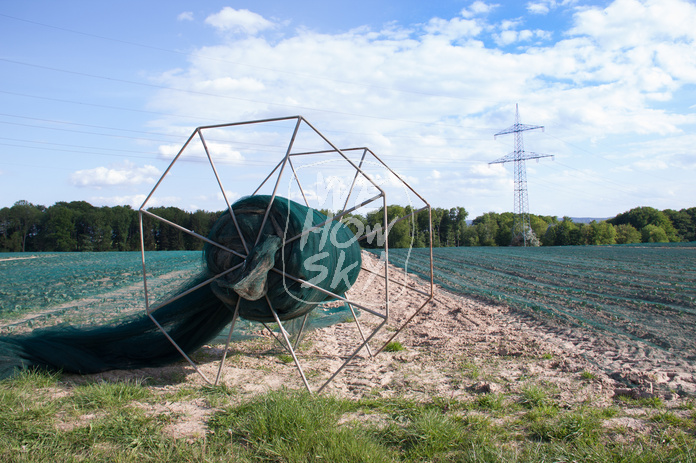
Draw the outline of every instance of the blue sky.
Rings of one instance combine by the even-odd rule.
[[[545,126],[545,130],[524,133],[525,150],[556,156],[526,163],[530,212],[543,215],[609,217],[638,206],[679,209],[696,206],[696,117],[694,110],[696,91],[696,4],[679,0],[627,0],[605,1],[560,0],[502,1],[356,1],[346,2],[272,1],[62,2],[32,0],[0,4],[0,208],[22,199],[47,206],[59,201],[85,200],[96,206],[126,204],[138,208],[194,129],[202,125],[301,115],[338,147],[368,146],[435,207],[465,206],[472,218],[487,211],[504,212],[513,209],[513,165],[487,164],[513,151],[513,136],[492,136],[514,122],[515,104],[519,104],[522,123]],[[224,206],[201,163],[188,163],[169,176],[167,190],[147,205],[173,205],[186,209],[222,210]],[[228,183],[224,187],[231,199],[251,193],[279,159],[268,150],[238,150],[220,141]],[[276,144],[282,154],[281,137],[258,133],[234,135]],[[324,180],[335,170],[327,167],[321,175]],[[397,193],[389,202],[401,201]]]

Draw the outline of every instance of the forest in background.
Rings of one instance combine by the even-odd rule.
[[[140,251],[139,213],[129,206],[96,207],[84,201],[58,202],[48,207],[18,200],[13,206],[0,209],[0,252],[70,252],[93,251]],[[588,223],[575,223],[568,217],[530,215],[530,223],[533,233],[527,241],[535,245],[549,246],[622,244],[648,242],[671,242],[696,241],[696,207],[676,211],[668,209],[662,211],[649,207],[637,207],[610,219]],[[434,247],[465,246],[507,246],[511,243],[514,214],[488,212],[467,223],[468,212],[462,206],[449,209],[432,208],[433,234],[432,238]],[[143,225],[145,250],[200,250],[204,246],[202,241],[160,221],[144,216]],[[425,247],[429,241],[427,210],[415,215],[414,220],[404,220],[393,224],[389,231],[389,247]],[[147,209],[154,214],[206,237],[221,212],[196,211],[190,212],[173,207]],[[354,231],[373,230],[383,224],[383,209],[364,215],[349,215],[343,219]],[[412,208],[393,205],[387,207],[389,221],[412,214]],[[377,240],[359,243],[365,248],[378,247]]]

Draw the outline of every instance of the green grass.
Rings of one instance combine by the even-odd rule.
[[[99,410],[103,411],[117,409],[134,401],[143,401],[150,397],[150,391],[146,388],[142,387],[141,383],[137,381],[115,382],[103,382],[89,383],[85,385],[76,387],[71,396],[67,401],[75,405],[76,408],[84,411]]]
[[[480,371],[479,366],[471,362],[464,362],[461,367],[464,375],[465,376],[471,379],[477,379],[480,375]]]
[[[225,445],[231,442],[245,447],[256,458],[269,461],[301,462],[310,461],[380,462],[393,460],[394,454],[370,438],[370,434],[357,426],[337,426],[343,411],[348,410],[348,404],[326,397],[312,397],[306,392],[271,392],[248,403],[216,413],[209,422],[211,432],[209,442]]]
[[[476,399],[476,404],[477,408],[485,410],[493,411],[502,410],[505,405],[505,398],[502,394],[490,393],[488,394],[484,394],[480,396]]]
[[[650,408],[656,409],[663,408],[664,404],[661,398],[656,396],[654,397],[642,398],[636,399],[626,396],[617,396],[617,401],[633,407]]]
[[[521,395],[519,402],[523,407],[530,409],[550,404],[551,400],[546,390],[536,385],[532,385],[524,388]]]
[[[26,372],[13,379],[0,382],[0,462],[253,462],[262,461],[285,462],[547,462],[560,461],[615,462],[696,462],[696,441],[693,411],[683,406],[647,401],[616,401],[612,406],[560,406],[553,398],[552,388],[529,384],[521,391],[467,396],[462,398],[436,397],[424,402],[403,397],[383,398],[371,396],[357,401],[282,389],[245,399],[235,388],[188,385],[177,392],[166,392],[135,382],[99,382],[77,385],[61,382],[60,376]],[[145,409],[142,405],[194,400],[206,402],[217,410],[206,418],[207,435],[176,440],[165,432],[167,426],[177,422],[178,416]],[[629,417],[642,420],[645,431],[606,425],[609,418]]]
[[[384,351],[389,352],[397,352],[405,350],[405,347],[398,341],[391,341],[384,347]]]
[[[563,412],[559,413],[549,419],[539,419],[532,423],[529,428],[529,434],[530,438],[545,441],[560,441],[571,442],[580,441],[593,443],[598,436],[601,428],[601,420],[598,413],[594,411],[582,410],[575,410],[577,411]]]

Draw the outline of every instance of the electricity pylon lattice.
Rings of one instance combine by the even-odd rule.
[[[529,159],[537,159],[547,157],[553,157],[552,155],[542,154],[524,151],[522,132],[529,130],[540,129],[543,131],[544,126],[521,124],[520,122],[518,106],[516,103],[515,123],[511,126],[495,134],[494,137],[514,133],[514,151],[488,164],[514,162],[514,175],[515,179],[514,188],[514,218],[512,230],[512,244],[521,244],[526,247],[534,235],[530,225],[526,170],[525,161]]]

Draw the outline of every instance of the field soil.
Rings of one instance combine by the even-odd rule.
[[[696,392],[694,366],[665,352],[575,326],[569,326],[514,310],[506,306],[453,294],[436,287],[429,303],[430,284],[391,267],[389,320],[369,342],[373,356],[361,344],[361,333],[369,337],[382,320],[365,309],[358,312],[359,327],[354,319],[305,333],[298,344],[297,356],[311,390],[317,391],[338,371],[321,392],[348,398],[403,396],[420,400],[447,399],[468,400],[487,393],[521,394],[526,387],[537,386],[552,391],[556,402],[572,406],[584,403],[607,405],[621,395],[636,399],[658,397],[667,402],[689,400]],[[162,393],[193,386],[214,382],[219,371],[219,384],[226,386],[236,401],[243,401],[259,393],[282,388],[301,389],[305,387],[295,363],[274,337],[260,325],[254,338],[230,344],[222,369],[219,364],[225,349],[221,344],[207,345],[192,355],[196,368],[184,361],[163,368],[108,372],[89,376],[63,375],[63,381],[72,385],[92,381],[139,379]],[[198,436],[205,432],[204,421],[214,411],[202,401],[163,403],[153,413],[170,412],[178,417],[169,428],[174,436]],[[385,279],[363,270],[348,297],[357,304],[376,312],[385,311]],[[420,309],[415,316],[395,338],[402,346],[376,352]],[[373,255],[364,252],[365,268],[378,269],[380,264]],[[354,354],[353,360],[342,366]]]

